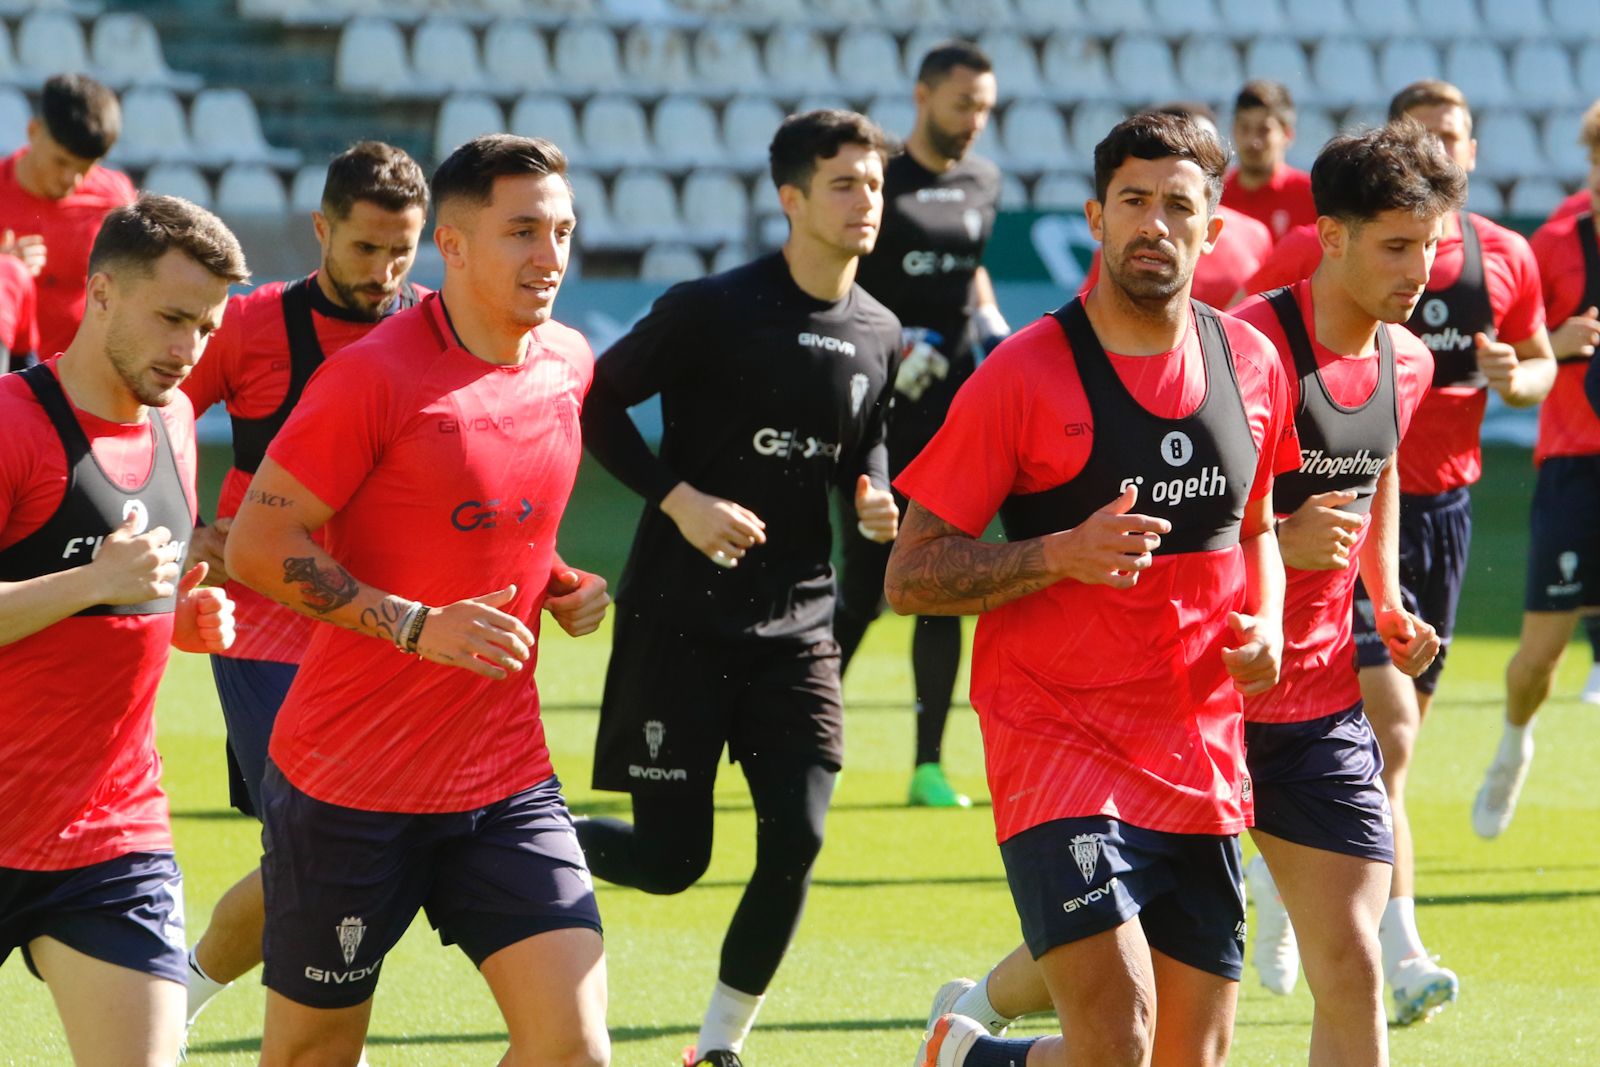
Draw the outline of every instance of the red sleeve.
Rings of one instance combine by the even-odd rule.
[[[181,386],[192,403],[197,417],[215,404],[229,399],[231,391],[230,386],[242,352],[243,321],[246,303],[241,295],[229,298],[221,325],[209,338],[203,355]]]
[[[1543,297],[1546,321],[1557,326],[1580,310],[1584,281],[1581,250],[1578,246],[1575,230],[1575,215],[1541,226],[1529,242],[1537,266]]]
[[[1246,294],[1254,294],[1292,284],[1311,275],[1320,263],[1321,253],[1320,240],[1314,226],[1302,226],[1289,231],[1272,249],[1266,260],[1246,284]]]
[[[335,512],[343,507],[380,460],[386,441],[392,436],[391,403],[393,378],[378,361],[342,353],[328,360],[313,374],[290,417],[269,446],[268,455]]]
[[[23,287],[18,316],[17,340],[20,345],[25,345],[24,351],[39,354],[40,342],[37,287],[30,275],[27,285]]]
[[[1545,221],[1546,224],[1583,213],[1590,210],[1592,205],[1592,195],[1586,187],[1570,195],[1559,204]]]
[[[1498,338],[1508,344],[1517,344],[1530,338],[1545,324],[1544,303],[1539,267],[1528,243],[1520,234],[1495,226],[1493,242],[1507,273],[1506,290],[1501,296],[1504,305],[1496,308]]]

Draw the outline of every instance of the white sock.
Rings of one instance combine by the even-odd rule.
[[[957,999],[951,1009],[953,1013],[969,1017],[982,1024],[993,1033],[1010,1025],[1015,1020],[998,1012],[990,1003],[987,993],[987,975]]]
[[[751,1030],[765,996],[745,993],[717,981],[696,1042],[697,1055],[703,1056],[709,1051],[722,1049],[738,1053]]]
[[[1519,727],[1506,721],[1496,760],[1504,765],[1515,765],[1523,762],[1530,757],[1533,745],[1531,734],[1532,721]]]
[[[1379,934],[1383,966],[1385,975],[1392,974],[1402,961],[1409,958],[1426,955],[1426,950],[1423,945],[1416,927],[1414,898],[1396,896],[1388,901],[1380,921]]]
[[[228,987],[232,983],[219,983],[207,975],[197,960],[193,947],[188,952],[187,999],[187,1024],[192,1025],[199,1013],[212,997]]]

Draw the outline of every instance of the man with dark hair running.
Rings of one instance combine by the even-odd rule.
[[[379,321],[418,302],[420,292],[406,281],[428,213],[428,182],[420,167],[400,149],[371,141],[356,144],[329,163],[320,209],[311,219],[322,252],[318,270],[291,282],[266,284],[232,298],[206,356],[183,385],[199,416],[216,402],[225,403],[233,424],[233,464],[224,479],[214,522],[195,531],[190,557],[208,562],[212,582],[228,580],[223,558],[228,529],[273,436],[289,418],[310,377],[327,356],[366,336]],[[226,653],[212,657],[212,668],[227,730],[227,761],[231,803],[243,813],[260,818],[260,787],[272,726],[316,623],[231,579],[225,587],[236,605],[236,641]],[[205,932],[190,951],[189,1024],[214,994],[261,962],[262,905],[260,871],[255,869],[220,898]]]
[[[321,619],[275,723],[262,782],[265,1024],[260,1060],[268,1067],[309,1062],[352,1065],[360,1058],[380,966],[421,907],[446,943],[459,943],[489,984],[510,1034],[506,1065],[609,1063],[603,943],[593,890],[544,740],[532,656],[541,608],[573,635],[595,630],[607,604],[602,580],[573,571],[556,556],[555,538],[581,455],[578,418],[594,365],[582,335],[551,319],[576,224],[564,155],[549,141],[493,134],[467,142],[441,164],[431,182],[444,287],[330,357],[315,374],[251,482],[226,542],[226,564],[233,577],[304,614]]]
[[[1294,140],[1296,119],[1294,100],[1287,87],[1275,81],[1255,79],[1242,86],[1234,101],[1233,140],[1240,164],[1226,176],[1221,202],[1267,225],[1276,241],[1294,228],[1313,223],[1317,217],[1310,190],[1309,174],[1286,163],[1288,151]]]
[[[960,392],[942,429],[896,483],[912,502],[888,569],[886,591],[896,611],[979,614],[972,693],[981,723],[998,839],[1026,944],[983,983],[951,982],[939,992],[918,1067],[999,1067],[1074,1064],[1219,1063],[1230,1043],[1245,922],[1238,839],[1252,812],[1242,733],[1241,697],[1267,690],[1279,676],[1283,571],[1272,529],[1273,475],[1300,465],[1279,355],[1257,330],[1189,299],[1195,263],[1221,233],[1214,214],[1227,157],[1217,137],[1188,117],[1145,113],[1120,123],[1097,147],[1089,226],[1105,251],[1100,285],[1002,344]],[[989,1035],[1001,979],[1046,992],[1067,1036],[1009,1042]],[[1008,532],[1004,544],[979,540],[997,513]]]
[[[970,376],[979,358],[1009,332],[981,262],[997,210],[1000,176],[995,164],[970,152],[994,109],[997,89],[991,61],[977,46],[963,41],[950,41],[934,46],[921,60],[914,92],[916,120],[903,149],[884,169],[884,222],[873,254],[861,259],[858,282],[902,321],[902,354],[888,429],[889,471],[892,478],[909,463],[938,429],[959,386]],[[914,806],[967,807],[972,802],[949,784],[941,764],[942,742],[961,657],[961,622],[954,616],[922,616],[915,620],[911,652],[916,719],[915,753],[909,799]],[[883,574],[890,546],[859,533],[847,507],[841,524],[843,553],[834,629],[845,672],[870,624],[883,609]]]
[[[756,866],[723,942],[720,970],[696,1044],[685,1052],[684,1063],[736,1067],[764,996],[799,922],[842,754],[839,649],[833,638],[830,497],[835,488],[853,496],[861,534],[885,542],[895,536],[898,512],[888,488],[884,425],[901,335],[898,320],[854,281],[859,258],[873,249],[882,213],[885,137],[869,120],[850,111],[821,110],[788,117],[770,144],[771,173],[791,229],[782,250],[728,272],[674,287],[598,361],[595,387],[584,417],[586,443],[604,465],[648,501],[623,578],[596,746],[595,787],[632,793],[634,822],[599,817],[580,822],[579,834],[594,874],[609,881],[661,894],[679,893],[699,879],[710,861],[713,837],[713,788],[724,745],[745,773],[757,815]],[[659,393],[665,422],[659,457],[650,452],[626,408]]]
[[[0,961],[20,947],[26,965],[50,987],[75,1062],[85,1067],[171,1067],[181,1041],[185,973],[182,880],[175,860],[153,718],[156,692],[172,646],[191,652],[221,652],[232,638],[231,607],[221,590],[199,587],[206,565],[180,570],[196,513],[194,420],[179,387],[220,322],[230,283],[248,279],[244,257],[234,236],[210,213],[176,197],[147,196],[108,215],[87,261],[87,313],[65,353],[0,381],[0,628]]]

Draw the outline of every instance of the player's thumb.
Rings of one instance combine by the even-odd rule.
[[[204,561],[200,561],[186,573],[181,578],[178,590],[180,596],[186,595],[203,581],[209,570],[208,564]]]
[[[855,487],[855,499],[858,504],[862,502],[868,493],[872,491],[872,484],[869,476],[865,474],[860,474]]]
[[[1255,619],[1251,616],[1236,612],[1230,612],[1226,621],[1230,628],[1239,638],[1247,638],[1253,633],[1255,626]]]
[[[125,540],[136,535],[138,525],[140,518],[138,511],[130,509],[117,528],[113,530],[110,536]]]
[[[517,590],[516,584],[512,584],[500,590],[473,598],[473,602],[486,606],[498,608],[508,603],[515,597]]]
[[[1489,347],[1492,342],[1486,333],[1480,331],[1473,335],[1473,340],[1475,347],[1481,350]]]
[[[1103,514],[1119,515],[1128,513],[1134,505],[1137,499],[1137,486],[1131,482],[1126,484],[1118,497],[1100,510]]]
[[[1591,306],[1585,310],[1582,317],[1593,319],[1600,318],[1600,307]]]
[[[552,573],[547,592],[552,595],[559,595],[576,590],[581,582],[578,573],[571,569],[563,569]]]
[[[1310,498],[1317,506],[1328,507],[1335,507],[1353,502],[1359,495],[1358,490],[1351,488],[1326,491]]]

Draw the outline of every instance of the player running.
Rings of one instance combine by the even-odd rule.
[[[1252,805],[1242,737],[1241,695],[1262,692],[1278,680],[1283,571],[1271,525],[1273,474],[1300,466],[1282,364],[1259,331],[1189,299],[1194,264],[1221,232],[1214,214],[1227,156],[1218,139],[1190,118],[1146,113],[1120,123],[1097,147],[1089,226],[1105,251],[1102,284],[1003,343],[957,397],[943,429],[896,483],[912,502],[888,571],[886,590],[897,612],[981,613],[974,648],[973,703],[980,717],[1001,852],[1027,944],[1007,964],[1031,990],[1042,980],[1066,1035],[1011,1042],[989,1036],[986,987],[946,986],[935,1019],[916,1062],[923,1067],[1083,1063],[1220,1062],[1230,1042],[1245,929],[1238,835]],[[1006,544],[977,540],[997,512],[1007,530]]]
[[[1258,79],[1247,82],[1235,97],[1233,139],[1240,163],[1226,176],[1221,203],[1268,225],[1274,240],[1279,240],[1294,227],[1313,223],[1317,217],[1311,193],[1309,174],[1286,163],[1288,151],[1293,142],[1296,117],[1293,99],[1287,87],[1273,81]]]
[[[406,281],[428,213],[428,182],[420,167],[400,149],[371,141],[356,144],[330,162],[319,210],[311,218],[322,253],[317,271],[288,283],[269,283],[232,298],[206,356],[183,385],[198,415],[216,403],[225,402],[233,425],[233,463],[223,482],[214,523],[196,530],[190,557],[209,562],[211,581],[228,579],[223,557],[228,529],[275,433],[283,426],[324,357],[367,335],[378,322],[417,303],[420,291]],[[317,624],[234,580],[225,587],[236,605],[236,642],[225,654],[212,657],[212,668],[226,725],[230,802],[244,814],[260,818],[260,790],[272,725]],[[255,869],[219,899],[205,933],[190,950],[189,1025],[212,996],[261,962],[262,903],[260,872]]]
[[[970,376],[980,355],[1011,331],[999,311],[982,259],[995,217],[1001,176],[993,163],[970,152],[992,114],[998,88],[990,59],[977,47],[962,40],[935,45],[921,60],[915,88],[916,122],[901,152],[885,166],[883,225],[873,254],[861,259],[858,282],[901,320],[903,343],[888,431],[889,473],[892,478],[921,450],[942,422],[957,388]],[[916,714],[914,769],[909,792],[910,804],[937,807],[968,807],[972,801],[949,785],[941,764],[943,737],[961,657],[961,620],[952,616],[923,616],[915,621],[911,651]],[[882,611],[884,570],[890,546],[856,532],[854,515],[847,509],[842,523],[843,557],[833,631],[841,649],[841,672],[846,670],[869,625]]]
[[[274,726],[262,787],[265,984],[268,988],[262,1064],[358,1062],[381,964],[421,907],[446,943],[459,943],[489,984],[510,1033],[505,1064],[603,1064],[609,1061],[603,945],[592,887],[544,741],[532,651],[541,607],[573,635],[595,630],[607,605],[603,581],[565,566],[555,552],[555,536],[581,457],[578,416],[592,375],[592,355],[580,334],[551,319],[575,224],[564,155],[545,140],[498,135],[476,138],[451,153],[434,174],[435,240],[444,261],[444,288],[328,358],[269,447],[226,540],[226,563],[233,577],[304,614],[321,619]]]
[[[653,893],[678,893],[697,882],[711,860],[714,784],[724,745],[747,779],[757,816],[756,864],[723,943],[719,974],[696,1042],[683,1062],[736,1067],[765,993],[798,926],[842,754],[839,653],[830,628],[834,609],[829,500],[836,488],[853,496],[862,535],[886,542],[895,536],[898,511],[888,487],[884,424],[901,336],[898,320],[854,281],[859,258],[873,249],[883,208],[885,138],[875,124],[851,111],[817,110],[787,118],[770,144],[771,173],[791,229],[782,250],[725,273],[675,286],[598,361],[595,388],[585,415],[586,444],[602,463],[647,502],[623,578],[596,744],[594,787],[632,793],[633,823],[599,817],[579,823],[580,840],[596,876]],[[625,411],[659,393],[665,426],[658,459]]]
[[[182,1034],[185,961],[182,891],[155,745],[154,702],[171,646],[194,652],[221,652],[232,639],[231,605],[221,590],[199,587],[206,565],[179,572],[196,514],[194,416],[179,388],[222,318],[229,283],[247,280],[244,257],[234,236],[211,213],[176,198],[148,195],[107,215],[87,260],[87,313],[64,355],[0,380],[0,634],[0,912],[0,960],[20,946],[27,966],[50,988],[75,1062],[86,1067],[171,1067]]]

